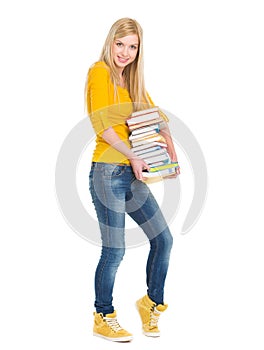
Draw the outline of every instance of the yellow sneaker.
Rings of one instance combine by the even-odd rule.
[[[158,305],[154,302],[147,295],[137,301],[136,304],[138,310],[142,321],[142,324],[143,334],[150,337],[158,337],[160,336],[160,332],[158,328],[158,323],[159,317],[161,314],[163,312],[167,309],[168,305],[164,305],[160,304]]]
[[[93,334],[96,336],[112,341],[121,342],[125,342],[130,341],[133,339],[132,334],[131,334],[122,328],[119,324],[116,317],[116,312],[115,310],[112,314],[108,314],[104,317],[102,313],[98,313],[94,312],[94,321]]]

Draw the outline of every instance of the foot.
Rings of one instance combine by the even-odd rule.
[[[132,334],[123,329],[118,322],[116,316],[116,312],[115,310],[112,314],[108,314],[104,316],[103,315],[102,313],[94,313],[94,323],[93,334],[96,336],[103,338],[107,340],[118,342],[127,342],[132,340],[133,338]]]
[[[147,295],[137,301],[136,304],[140,317],[141,317],[143,334],[150,337],[158,337],[160,336],[160,332],[158,327],[158,323],[160,315],[167,309],[168,305],[158,304],[158,305],[154,302]]]

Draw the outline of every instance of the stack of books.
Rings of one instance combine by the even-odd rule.
[[[165,138],[159,133],[161,126],[164,121],[160,115],[158,106],[152,108],[132,113],[131,117],[127,119],[127,123],[130,133],[129,139],[131,144],[131,149],[136,155],[144,160],[150,167],[150,171],[144,171],[144,177],[148,178],[159,177],[163,177],[175,174],[178,164],[172,162],[167,151],[167,146]]]

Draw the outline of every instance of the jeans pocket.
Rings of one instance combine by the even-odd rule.
[[[103,174],[104,178],[113,178],[120,177],[125,171],[125,166],[121,166],[112,164],[106,164],[108,165],[104,167],[104,171]]]

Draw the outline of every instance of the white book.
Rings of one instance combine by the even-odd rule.
[[[132,131],[139,128],[146,126],[148,126],[154,124],[159,124],[159,125],[163,122],[165,121],[160,117],[159,118],[136,124],[129,125],[129,130]]]
[[[134,112],[131,114],[132,116],[133,117],[141,115],[150,113],[158,111],[160,109],[156,106],[154,106],[154,107],[143,110],[138,111]]]
[[[143,114],[139,114],[135,116],[134,117],[132,113],[132,117],[127,119],[127,122],[128,126],[143,122],[149,121],[151,120],[160,118],[160,114],[159,114],[158,110],[155,111],[150,112]]]
[[[158,145],[162,147],[167,147],[167,144],[162,142],[154,141],[153,143],[156,145]]]
[[[137,152],[143,150],[148,149],[152,147],[160,146],[162,147],[161,145],[157,145],[156,142],[150,142],[145,144],[132,147],[131,149],[133,152]]]
[[[159,124],[155,124],[147,126],[146,126],[135,129],[131,132],[131,135],[136,135],[147,132],[151,131],[155,130],[153,131],[159,132]]]
[[[143,150],[133,151],[136,155],[146,154],[146,157],[148,153],[152,153],[154,151],[162,149],[161,146],[157,146],[159,145],[151,147],[150,147],[142,149]]]
[[[164,149],[160,149],[158,150],[149,152],[141,154],[142,155],[138,155],[140,158],[145,160],[146,162],[147,160],[147,159],[151,157],[155,157],[159,155],[167,154],[167,151]]]
[[[153,134],[155,134],[158,132],[155,130],[149,130],[151,131],[144,132],[137,135],[132,134],[129,136],[129,140],[135,140],[146,137],[147,136],[149,136]]]
[[[159,162],[164,161],[162,162],[166,161],[164,162],[168,161],[167,162],[169,161],[169,157],[167,153],[167,152],[164,154],[158,155],[153,157],[149,157],[145,159],[144,159],[147,164],[150,164]]]
[[[168,161],[163,161],[159,162],[151,163],[150,167],[151,167],[150,171],[151,173],[151,169],[154,168],[161,166],[163,166],[167,164],[168,164],[169,161],[167,160]]]

